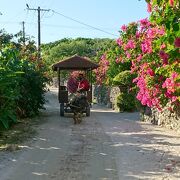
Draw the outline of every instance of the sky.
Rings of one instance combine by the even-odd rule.
[[[6,32],[14,34],[22,30],[22,22],[25,21],[25,31],[26,37],[34,37],[34,39],[37,43],[38,28],[37,21],[37,11],[27,10],[26,3],[31,8],[37,9],[39,5],[40,9],[49,9],[49,11],[41,11],[41,43],[47,43],[59,40],[63,38],[75,38],[79,37],[92,38],[111,38],[115,39],[118,38],[120,27],[124,24],[140,20],[140,19],[148,17],[147,9],[145,0],[13,0],[0,0],[0,29],[5,29]]]

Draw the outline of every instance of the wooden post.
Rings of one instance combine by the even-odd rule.
[[[58,67],[58,101],[60,98],[60,69]]]

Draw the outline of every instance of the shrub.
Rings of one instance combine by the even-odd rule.
[[[135,77],[135,75],[133,74],[128,70],[124,71],[123,71],[119,73],[119,74],[114,77],[113,81],[113,85],[124,86],[132,86],[133,84],[133,82],[132,82]]]
[[[11,40],[4,37],[10,37],[3,34],[0,38],[0,82],[0,125],[4,128],[8,129],[11,124],[16,122],[17,118],[24,117],[30,117],[38,114],[39,110],[43,108],[43,104],[45,103],[45,99],[44,94],[46,90],[45,88],[48,81],[48,79],[45,75],[45,68],[41,64],[37,63],[36,54],[36,48],[33,43],[29,42],[25,45],[21,45],[20,43],[11,42]]]
[[[18,60],[15,55],[14,51],[12,51],[9,47],[7,48],[1,49],[0,60],[0,123],[3,127],[8,128],[11,123],[16,122],[16,102],[20,95],[20,91],[18,82],[20,77],[20,74],[21,72],[16,71],[16,65],[18,64]]]
[[[48,82],[48,79],[43,75],[43,71],[41,69],[37,69],[35,65],[36,64],[29,63],[28,61],[24,61],[22,64],[22,71],[25,73],[21,75],[21,78],[19,82],[20,92],[20,96],[17,102],[18,111],[18,115],[21,117],[31,117],[38,114],[39,110],[43,108],[43,104],[45,103],[45,99],[44,95],[46,86],[46,82]]]
[[[126,93],[122,92],[117,96],[116,103],[116,104],[119,109],[119,111],[124,112],[122,111],[126,111],[130,112],[135,110],[136,109],[135,96],[133,94],[129,93]]]

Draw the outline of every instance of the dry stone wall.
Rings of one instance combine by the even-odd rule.
[[[180,132],[180,107],[178,107],[174,108],[175,110],[176,111],[172,111],[168,110],[173,107],[171,107],[169,106],[171,105],[167,105],[160,113],[156,108],[151,108],[151,109],[147,107],[144,112],[141,112],[141,117],[143,121],[148,121],[154,124],[156,124],[160,126],[164,126],[170,129],[172,129],[176,130]]]
[[[143,107],[145,108],[140,109],[141,116],[141,120],[146,121],[148,121],[154,124],[161,126],[167,127],[167,128],[176,130],[180,132],[180,108],[179,106],[175,107],[172,107],[168,104],[165,108],[163,108],[162,112],[160,112],[155,108]],[[117,109],[116,105],[116,98],[120,91],[118,87],[113,87],[111,88],[110,97],[110,102],[112,103],[112,107],[113,109]],[[174,109],[176,110],[174,111],[170,111],[171,108]]]

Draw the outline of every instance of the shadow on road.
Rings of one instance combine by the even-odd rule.
[[[106,108],[95,107],[92,113],[92,116],[95,116],[97,121],[101,123],[106,134],[110,136],[113,143],[116,153],[116,161],[119,173],[120,179],[159,179],[167,177],[171,179],[179,179],[180,163],[180,155],[179,157],[180,149],[180,136],[174,132],[166,130],[162,128],[151,125],[147,123],[139,122],[139,113],[118,113],[111,110],[106,111]]]

